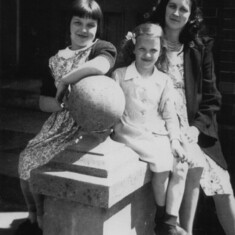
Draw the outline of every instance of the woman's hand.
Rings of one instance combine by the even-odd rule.
[[[184,134],[184,138],[190,143],[198,143],[198,137],[200,132],[199,131],[195,126],[190,126]]]
[[[57,101],[59,104],[63,103],[63,100],[65,96],[68,91],[68,86],[69,85],[65,84],[65,82],[61,80],[58,84],[57,86],[57,90],[56,97],[55,97]]]

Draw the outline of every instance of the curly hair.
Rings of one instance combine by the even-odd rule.
[[[138,40],[138,37],[143,35],[147,35],[152,37],[156,37],[160,39],[160,41],[163,34],[163,32],[161,27],[159,24],[149,23],[145,23],[138,25],[132,32],[128,32],[132,35],[132,38],[128,38],[126,37],[122,42],[120,51],[118,56],[117,63],[120,65],[117,67],[127,66],[131,64],[135,59],[134,51],[135,45],[135,43],[130,39]]]
[[[189,19],[187,23],[180,34],[179,41],[184,44],[188,43],[192,41],[200,41],[200,37],[205,35],[206,31],[205,30],[205,26],[203,22],[203,16],[201,11],[199,7],[198,6],[197,0],[190,0],[191,4],[191,13]],[[165,18],[166,8],[169,1],[170,0],[161,0],[159,4],[154,8],[148,20],[152,22],[160,24],[164,29],[165,23]]]

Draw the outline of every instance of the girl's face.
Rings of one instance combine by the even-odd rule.
[[[188,21],[191,13],[191,4],[190,0],[169,0],[169,1],[166,7],[165,22],[165,24],[167,28],[181,31],[184,27]]]
[[[136,66],[139,71],[151,71],[154,67],[155,64],[158,59],[160,52],[160,38],[158,37],[152,37],[145,35],[141,35],[143,36],[138,36],[136,41],[135,50],[134,48],[135,60]]]
[[[70,23],[70,34],[72,50],[76,50],[88,46],[92,43],[95,38],[97,30],[98,24],[97,20],[96,20],[89,18],[81,18],[77,16],[73,16]]]

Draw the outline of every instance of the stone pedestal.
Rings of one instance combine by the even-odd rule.
[[[77,144],[68,148],[55,158],[50,163],[31,172],[31,185],[34,192],[45,195],[45,199],[44,208],[45,212],[44,219],[43,235],[149,235],[153,235],[153,221],[155,210],[154,201],[150,182],[151,174],[146,163],[139,161],[138,155],[129,148],[122,144],[115,142],[108,138],[103,142],[98,141],[91,136],[84,136],[82,140]]]

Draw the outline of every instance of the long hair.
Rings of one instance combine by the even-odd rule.
[[[138,25],[133,31],[128,33],[129,35],[130,33],[129,39],[126,35],[127,38],[126,38],[122,41],[120,53],[119,53],[117,61],[117,67],[127,66],[131,64],[135,59],[134,51],[135,45],[135,41],[137,41],[139,36],[146,35],[152,37],[156,37],[160,39],[160,41],[163,34],[163,32],[161,26],[157,24],[151,23],[145,23]]]
[[[69,44],[70,42],[70,24],[72,17],[77,16],[81,18],[90,18],[94,20],[97,20],[98,25],[97,32],[96,36],[99,37],[102,35],[102,28],[103,14],[101,9],[98,3],[94,0],[73,0],[68,6],[66,9],[66,43]]]
[[[206,33],[205,29],[205,25],[203,23],[203,16],[201,11],[199,7],[198,6],[197,0],[190,0],[191,4],[191,13],[188,21],[180,34],[179,41],[184,44],[188,43],[192,41],[198,41],[201,36]],[[149,19],[152,22],[160,24],[163,29],[165,26],[165,18],[166,8],[169,1],[170,0],[161,0],[152,13]]]

